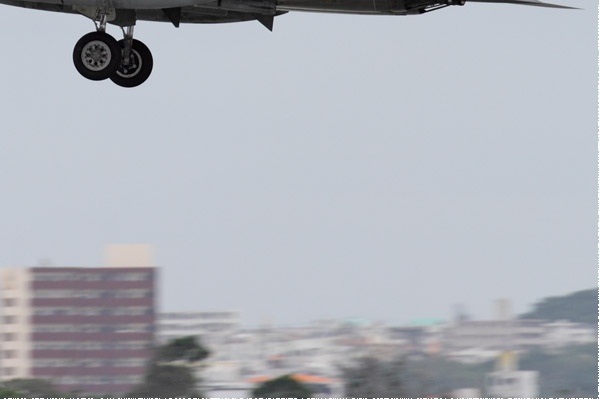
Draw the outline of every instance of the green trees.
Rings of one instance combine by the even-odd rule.
[[[556,351],[549,351],[540,349],[527,352],[519,355],[519,370],[539,371],[539,396],[543,398],[565,397],[570,398],[598,398],[598,347],[596,343],[584,345],[569,346]],[[485,396],[485,375],[495,370],[495,362],[491,361],[475,364],[464,364],[448,360],[438,356],[424,356],[426,357],[406,361],[403,374],[407,397],[441,396],[460,388],[478,388]]]
[[[3,388],[0,388],[0,399],[15,398],[25,398],[25,396],[21,393],[15,390]]]
[[[154,357],[148,365],[143,382],[126,395],[126,397],[151,398],[178,398],[203,397],[196,389],[197,383],[193,368],[194,363],[201,361],[209,355],[208,350],[198,343],[195,337],[191,336],[174,340],[157,349]]]
[[[3,382],[0,388],[0,398],[7,398],[11,397],[24,398],[62,398],[69,397],[69,394],[61,393],[54,385],[47,381],[39,379],[26,378],[28,379],[15,379]]]
[[[196,382],[193,371],[190,367],[181,365],[160,365],[153,362],[149,367],[144,378],[144,382],[126,395],[126,397],[149,398],[174,398],[203,397],[195,390]]]
[[[564,397],[568,398],[581,397],[598,398],[598,344],[593,344],[570,346],[554,352],[533,351],[522,356],[520,360],[520,367],[524,370],[537,370],[540,374],[539,380],[541,397]]]
[[[209,354],[208,350],[198,343],[194,336],[189,336],[176,339],[158,349],[156,357],[162,362],[179,361],[183,361],[191,363],[200,361],[208,356]]]
[[[546,298],[535,304],[533,311],[520,315],[520,318],[535,319],[540,319],[553,321],[558,320],[568,320],[574,322],[585,323],[596,326],[598,325],[598,288],[580,291],[564,296],[551,297]]]
[[[252,397],[259,398],[310,398],[312,394],[310,390],[303,384],[295,380],[290,375],[286,375],[267,381],[263,383],[252,391]]]

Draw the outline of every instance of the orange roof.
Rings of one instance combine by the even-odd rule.
[[[290,376],[296,380],[300,382],[313,383],[330,383],[335,382],[335,380],[330,378],[322,377],[313,375],[299,374],[294,374]]]
[[[295,380],[299,382],[306,383],[332,383],[337,381],[334,379],[319,376],[303,374],[293,374],[289,376]],[[268,381],[274,378],[267,376],[259,376],[249,379],[248,378],[248,382],[254,383],[258,383]]]

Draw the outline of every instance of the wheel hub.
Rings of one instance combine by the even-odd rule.
[[[120,76],[126,78],[130,78],[138,74],[141,69],[142,65],[142,58],[136,50],[132,49],[130,52],[129,58],[127,63],[123,59],[116,72]]]
[[[84,46],[81,56],[82,61],[86,66],[88,68],[93,71],[101,71],[107,67],[111,60],[111,52],[109,47],[104,43],[100,41],[96,40],[90,42]]]

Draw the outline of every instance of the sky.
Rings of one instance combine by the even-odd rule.
[[[598,284],[598,80],[598,9],[592,0],[561,1],[584,10],[561,10],[509,5],[469,4],[419,16],[397,17],[291,13],[276,18],[273,33],[256,22],[214,25],[183,25],[178,29],[167,23],[138,22],[134,34],[154,52],[154,72],[146,83],[135,89],[123,89],[108,82],[91,82],[78,75],[71,61],[74,43],[94,27],[85,17],[1,6],[0,123],[0,267],[34,266],[46,259],[56,266],[102,266],[104,246],[115,243],[148,243],[154,246],[160,277],[158,306],[161,311],[237,310],[247,326],[304,324],[314,320],[356,318],[402,325],[418,318],[451,319],[458,304],[475,319],[492,319],[495,299],[510,298],[515,313],[525,312],[542,298],[592,288]],[[108,32],[118,37],[121,31],[109,25]]]

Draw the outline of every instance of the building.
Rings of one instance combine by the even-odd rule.
[[[0,379],[35,378],[47,380],[55,384],[60,390],[85,394],[124,394],[142,379],[154,339],[156,268],[145,265],[148,257],[136,258],[131,256],[144,248],[113,248],[110,267],[98,268],[44,267],[4,269],[0,274],[3,322],[0,326],[1,343]]]
[[[486,392],[488,397],[497,398],[537,398],[539,390],[538,379],[539,372],[535,371],[497,371],[486,374]]]
[[[562,320],[550,322],[545,324],[546,330],[546,341],[545,346],[553,349],[571,345],[579,345],[597,342],[598,336],[598,331],[593,327],[582,323],[578,323]]]
[[[500,351],[507,348],[524,349],[534,346],[542,346],[546,341],[545,337],[547,329],[542,320],[530,320],[522,319],[520,320],[465,321],[449,326],[445,333],[445,339],[444,344],[447,351],[455,351],[475,348]]]
[[[210,346],[214,341],[218,342],[225,337],[231,335],[240,328],[240,320],[239,313],[235,311],[203,311],[201,312],[177,312],[159,313],[157,320],[157,337],[159,342],[163,343],[176,338],[188,336],[199,336],[203,345]]]
[[[210,354],[209,359],[209,364],[219,361],[229,361],[237,358],[236,350],[238,350],[233,338],[240,327],[240,322],[239,313],[235,311],[200,311],[198,312],[173,312],[159,313],[157,317],[156,326],[157,328],[156,335],[158,343],[163,344],[174,339],[189,336],[195,336],[202,345],[209,350]],[[203,365],[200,369],[204,369],[205,365]]]
[[[538,371],[523,371],[518,369],[518,355],[512,351],[504,351],[498,358],[495,371],[487,374],[485,384],[487,397],[500,398],[537,398],[539,394],[539,375]]]

